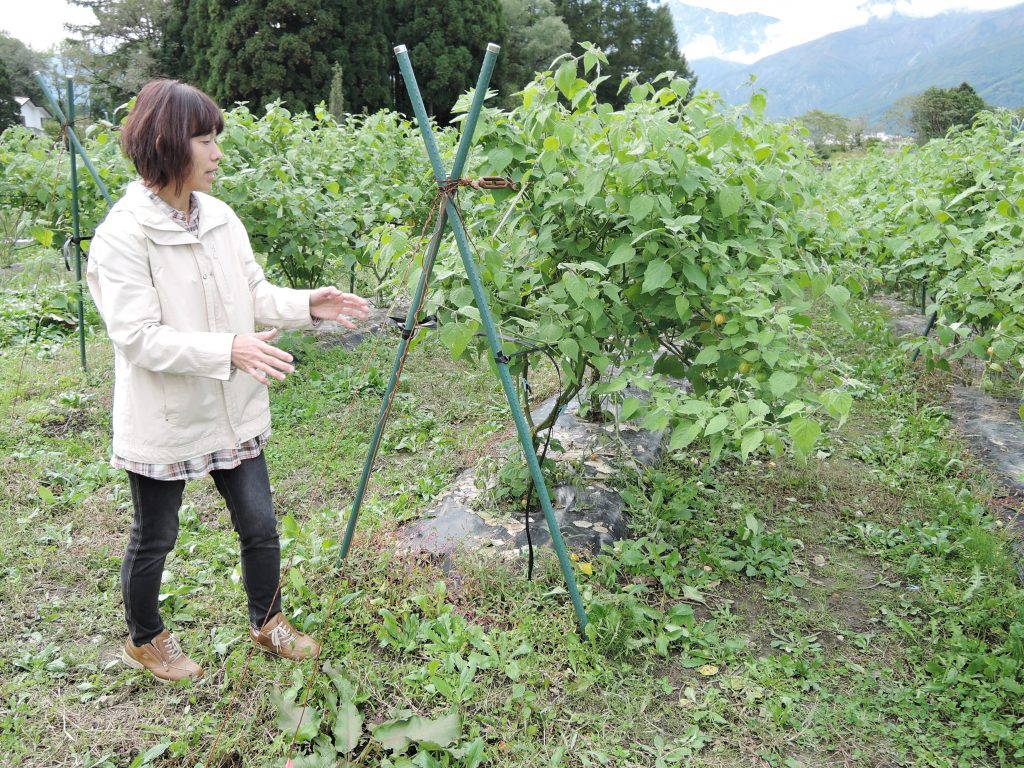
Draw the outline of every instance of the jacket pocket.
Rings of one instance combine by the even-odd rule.
[[[195,376],[172,374],[161,374],[164,395],[163,414],[165,420],[176,428],[175,433],[188,440],[193,440],[214,430],[218,421],[217,417],[221,407],[218,401],[216,388],[218,383],[211,379]]]

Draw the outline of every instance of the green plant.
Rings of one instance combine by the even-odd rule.
[[[792,551],[796,542],[778,534],[766,532],[761,522],[752,514],[746,514],[738,524],[734,534],[719,537],[717,544],[717,558],[719,565],[727,570],[742,574],[750,578],[762,578],[772,580],[784,580],[799,586],[803,586],[804,580],[801,576],[789,574],[788,570],[792,557]]]

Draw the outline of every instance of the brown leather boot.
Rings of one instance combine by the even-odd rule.
[[[283,613],[279,612],[266,623],[262,629],[258,630],[250,626],[250,638],[258,647],[281,657],[296,661],[300,661],[316,656],[319,651],[319,646],[313,638],[297,631],[285,617]]]
[[[166,628],[149,643],[136,647],[130,639],[126,641],[122,654],[122,661],[134,669],[146,669],[162,682],[176,682],[187,678],[199,679],[204,675],[201,667],[184,654],[177,640]]]

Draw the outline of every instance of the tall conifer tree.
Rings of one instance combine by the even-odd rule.
[[[337,0],[339,32],[338,45],[333,55],[343,68],[345,103],[350,112],[373,112],[385,107],[394,108],[394,97],[391,76],[391,62],[393,55],[389,38],[392,2],[375,2],[364,0]]]
[[[503,43],[505,30],[504,20],[498,0],[395,0],[396,25],[394,41],[408,46],[427,111],[443,125],[450,121],[454,104],[459,96],[474,85],[488,42]],[[400,86],[395,96],[399,111],[412,112],[404,88]]]
[[[695,85],[696,79],[685,58],[680,52],[671,14],[667,6],[653,5],[647,0],[556,0],[555,6],[572,33],[575,42],[591,42],[605,51],[609,61],[608,67],[601,73],[611,76],[598,89],[599,99],[621,106],[628,100],[628,89],[618,94],[620,81],[630,72],[637,71],[640,81],[648,81],[663,71],[672,70]]]

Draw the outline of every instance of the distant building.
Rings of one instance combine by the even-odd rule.
[[[20,109],[20,115],[21,123],[28,128],[39,133],[43,133],[43,128],[42,124],[43,120],[51,117],[47,110],[34,104],[28,97],[14,97]]]

